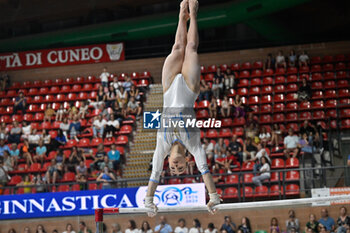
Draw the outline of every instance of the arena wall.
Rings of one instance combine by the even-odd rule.
[[[161,79],[161,70],[165,57],[161,57],[159,58],[140,59],[123,61],[119,62],[102,63],[83,65],[77,65],[60,67],[13,71],[9,71],[8,73],[13,81],[20,81],[18,82],[29,81],[51,79],[72,77],[94,75],[99,76],[103,67],[107,67],[110,73],[115,73],[119,74],[123,72],[128,73],[135,71],[141,72],[145,70],[150,71],[153,76],[156,83],[159,83]],[[272,47],[256,49],[240,50],[221,52],[200,54],[200,61],[202,65],[206,66],[214,64],[224,64],[241,63],[247,61],[265,60],[267,54],[270,53],[276,54],[280,50],[284,50],[285,56],[292,48],[299,52],[303,50],[307,50],[310,56],[318,56],[342,54],[350,54],[350,41],[342,41],[337,42],[318,43],[299,45],[294,45],[278,47]]]

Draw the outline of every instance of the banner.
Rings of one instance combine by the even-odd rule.
[[[143,207],[144,198],[146,195],[147,187],[141,187],[137,188],[126,188],[88,191],[66,192],[29,194],[15,195],[4,195],[0,196],[0,220],[11,219],[37,218],[66,216],[89,215],[93,215],[96,208],[118,208],[116,207],[130,208]],[[158,186],[155,196],[155,203],[159,206],[188,206],[205,205],[205,188],[203,183],[198,184],[194,184]]]
[[[333,196],[345,195],[350,196],[350,187],[337,187],[335,188],[330,188],[330,195]],[[335,201],[330,204],[333,205],[338,205],[342,204],[342,205],[346,204],[350,204],[350,200],[343,200],[339,201]]]
[[[60,66],[84,64],[119,61],[125,59],[125,51],[123,43],[113,43],[111,44],[98,44],[92,45],[61,48],[41,50],[7,53],[0,54],[0,71],[12,70],[27,69],[47,67]]]
[[[350,196],[350,187],[336,187],[332,188],[322,188],[312,189],[312,197],[314,198],[321,197],[340,196],[345,195]],[[339,205],[350,204],[350,200],[341,200],[337,201],[329,201],[313,203],[313,206],[320,206]]]

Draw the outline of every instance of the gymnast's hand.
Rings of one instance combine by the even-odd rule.
[[[215,214],[217,212],[217,208],[214,207],[221,203],[222,200],[220,195],[216,193],[211,193],[209,194],[210,198],[209,202],[207,204],[208,211],[212,214]]]
[[[149,217],[153,217],[157,215],[158,208],[157,207],[154,203],[153,200],[154,197],[152,196],[146,196],[145,199],[145,204],[144,202],[145,207],[147,210],[147,214]]]

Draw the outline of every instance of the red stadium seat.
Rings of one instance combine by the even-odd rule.
[[[222,126],[223,127],[228,127],[232,126],[233,122],[231,118],[224,118],[221,120]]]
[[[335,109],[330,109],[332,110],[328,110],[326,113],[326,116],[329,118],[337,118],[337,113]]]
[[[270,124],[272,122],[272,118],[271,115],[261,115],[260,118],[259,123],[264,124]]]
[[[321,72],[322,70],[321,66],[319,65],[312,65],[311,67],[311,71],[312,73]]]
[[[286,82],[289,83],[298,83],[298,76],[296,75],[289,75],[287,78]]]
[[[66,100],[66,99],[65,95],[61,94],[58,94],[56,97],[56,101],[61,102],[67,101]]]
[[[245,119],[242,117],[238,118],[234,118],[232,122],[232,125],[235,126],[243,126],[245,123]]]
[[[298,116],[297,113],[291,112],[293,113],[287,113],[286,116],[286,121],[290,122],[293,121],[291,122],[296,121],[298,120]]]
[[[335,90],[326,90],[325,92],[325,96],[324,97],[328,99],[332,99],[337,98],[337,94]]]
[[[264,94],[262,95],[267,94],[272,94],[273,91],[272,86],[263,86],[261,89],[261,94]]]
[[[62,78],[59,78],[55,80],[55,85],[60,85],[58,86],[63,85],[64,81]]]
[[[71,148],[77,145],[77,141],[74,139],[70,139],[72,140],[68,140],[68,141],[65,145],[64,147],[67,148]]]
[[[42,171],[41,170],[41,164],[39,163],[35,163],[31,164],[31,165],[28,171],[29,172],[34,173]]]
[[[285,77],[283,76],[279,76],[275,77],[275,84],[285,84]],[[279,69],[281,69],[280,67]]]
[[[259,78],[253,78],[251,81],[250,86],[260,86],[261,84],[261,79]]]
[[[199,102],[197,108],[208,108],[210,104],[211,103],[207,100],[203,100]]]
[[[237,198],[238,196],[238,192],[237,188],[231,187],[229,187],[225,189],[223,195],[222,195],[224,199],[230,199]]]
[[[255,69],[263,69],[263,62],[261,61],[256,61],[255,63],[254,61],[252,68]]]
[[[108,137],[110,138],[105,138],[103,143],[105,147],[106,146],[109,146],[113,144],[115,144],[115,137]]]
[[[313,114],[313,119],[316,120],[322,120],[326,118],[325,112],[320,110],[321,111],[314,111]]]
[[[297,84],[293,83],[291,83],[287,85],[286,92],[297,92],[299,88]]]
[[[283,180],[283,174],[281,171],[280,174],[277,172],[271,172],[270,179],[271,182],[277,182],[281,180]]]
[[[253,95],[260,95],[261,94],[260,87],[256,87],[258,86],[254,87],[251,87],[250,89],[250,93],[251,97]]]
[[[312,81],[323,81],[323,79],[324,79],[322,74],[320,73],[313,73],[312,76]]]
[[[334,80],[327,80],[329,81],[325,81],[324,86],[325,89],[332,89],[336,88],[336,84]]]
[[[36,96],[32,99],[32,103],[40,103],[44,102],[44,100],[43,96]]]
[[[223,128],[221,129],[220,129],[219,133],[219,137],[223,138],[228,137],[232,137],[232,131],[228,128]]]
[[[100,144],[103,144],[103,139],[101,138],[94,138],[93,140],[92,138],[90,145],[94,147],[96,147]]]
[[[246,70],[244,70],[240,72],[239,75],[239,79],[245,79],[250,78],[250,72]]]
[[[255,162],[243,162],[242,166],[241,167],[241,171],[253,171],[254,163]],[[249,176],[250,177],[251,174],[248,174]],[[249,178],[247,178],[247,179],[251,179]],[[245,181],[246,183],[246,180]]]
[[[259,97],[257,96],[250,96],[248,100],[248,104],[250,105],[259,104]]]
[[[325,80],[334,80],[335,78],[335,73],[333,72],[325,72],[324,77]]]
[[[289,93],[285,96],[287,97],[285,98],[287,102],[296,101],[297,101],[297,98],[296,93]]]
[[[253,70],[251,73],[251,78],[253,78],[262,77],[262,73],[263,74],[261,70],[259,69],[255,69],[257,70]]]
[[[42,122],[44,118],[44,114],[42,113],[36,113],[34,116],[34,121],[37,121]]]
[[[57,191],[58,192],[68,192],[70,190],[69,185],[59,185]]]
[[[309,73],[310,71],[308,66],[303,66],[299,68],[299,73],[301,74],[305,73]]]
[[[204,76],[204,80],[207,82],[213,82],[214,80],[214,74],[213,73],[209,73]]]
[[[204,109],[202,109],[196,112],[196,118],[199,119],[205,119],[209,118],[209,115],[208,110]]]
[[[278,196],[283,195],[283,186],[281,187],[278,185],[272,185],[270,188],[270,197],[274,197]]]
[[[6,124],[11,123],[11,119],[10,116],[7,115],[3,115],[2,117],[1,115],[0,122],[5,122]]]
[[[299,160],[296,158],[288,158],[286,161],[286,168],[299,168]]]
[[[285,97],[284,94],[275,94],[274,97],[274,103],[283,102],[285,101]]]
[[[267,69],[263,72],[263,76],[273,76],[274,75],[274,71],[271,69]]]
[[[300,102],[299,106],[299,110],[309,110],[311,107],[311,105],[309,101],[302,101],[304,102]]]
[[[333,64],[332,64],[326,63],[328,64],[324,64],[322,67],[322,70],[325,71],[333,71],[334,69],[334,68]]]
[[[339,62],[347,61],[346,60],[346,58],[344,54],[339,54],[334,57],[334,61]]]
[[[232,66],[230,67],[232,71],[239,71],[240,69],[240,65],[241,64],[235,63],[230,65]]]
[[[252,67],[250,62],[246,62],[242,64],[241,67],[242,70],[250,70]]]
[[[71,182],[75,181],[75,173],[71,172],[66,172],[63,176],[62,180],[60,181],[65,182]]]
[[[338,96],[342,98],[345,97],[349,97],[350,96],[349,89],[347,88],[345,89],[339,89],[338,92]]]
[[[264,104],[272,103],[272,99],[271,95],[263,95],[261,98],[261,103]]]
[[[250,198],[253,197],[253,188],[248,186],[245,186],[244,191],[244,195],[246,198]],[[242,192],[243,194],[243,189]]]
[[[285,86],[283,85],[275,85],[274,92],[277,93],[283,93],[287,90],[285,90]]]
[[[345,79],[349,76],[347,76],[347,72],[345,71],[338,71],[336,74],[336,78],[339,79]]]
[[[220,67],[221,71],[226,71],[228,67],[228,65],[226,64],[221,64]]]
[[[206,133],[206,137],[209,138],[215,138],[219,137],[218,134],[217,130],[215,129],[208,129],[208,131]]]
[[[299,118],[299,120],[303,120],[301,121],[307,120],[311,120],[312,118],[311,112],[301,112]]]
[[[271,168],[274,169],[283,169],[284,167],[284,161],[283,159],[275,158],[277,159],[273,159],[271,164]]]
[[[288,171],[286,174],[286,181],[299,181],[300,177],[299,171]]]
[[[333,99],[329,99],[331,100],[327,100],[325,104],[325,107],[328,108],[336,108],[337,104],[337,101]]]
[[[248,87],[249,85],[249,80],[245,78],[240,79],[238,81],[238,85],[236,86],[241,87]]]
[[[272,77],[264,77],[263,80],[263,85],[272,85],[274,82]]]
[[[11,177],[11,179],[8,184],[9,185],[11,186],[16,185],[22,181],[22,177],[18,175],[15,175]]]
[[[216,65],[211,65],[207,67],[207,72],[209,73],[210,72],[215,73],[217,69]]]
[[[349,84],[348,80],[341,80],[337,81],[337,87],[340,88],[349,88],[350,85]]]
[[[181,184],[182,183],[180,178],[173,178],[168,180],[168,184],[173,184],[171,185],[176,184]]]
[[[350,109],[341,109],[340,112],[340,117],[343,118],[350,118]]]
[[[250,173],[246,173],[248,174],[244,174],[243,179],[243,181],[245,184],[252,183],[252,178],[253,180],[254,175]]]
[[[284,122],[285,121],[285,117],[283,113],[278,113],[280,114],[274,114],[273,116],[273,120],[274,124],[276,122]]]
[[[267,197],[269,196],[269,192],[267,187],[265,186],[259,186],[255,188],[255,195],[253,196],[258,197]]]
[[[116,142],[117,145],[126,145],[128,142],[128,137],[124,135],[121,135],[117,137]]]
[[[286,195],[298,195],[300,194],[300,190],[299,185],[294,184],[290,184],[286,186]]]
[[[271,113],[272,111],[272,106],[269,104],[264,104],[266,105],[261,105],[260,112],[261,113]]]
[[[293,75],[298,73],[298,69],[295,67],[288,67],[287,70],[287,74],[289,75]]]
[[[239,179],[238,175],[234,174],[230,174],[232,175],[228,175],[225,180],[227,184],[237,184],[239,183]]]
[[[337,71],[347,70],[346,69],[346,64],[342,62],[340,62],[336,64],[335,69]]]

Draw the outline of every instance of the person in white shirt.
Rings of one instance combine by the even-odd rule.
[[[287,67],[287,66],[284,55],[283,56],[283,51],[280,50],[278,53],[277,57],[276,55],[276,60],[275,67],[276,69],[280,67],[282,67],[286,69]]]
[[[113,80],[110,84],[110,86],[113,86],[115,90],[119,90],[118,89],[122,84],[122,83],[118,81],[118,77],[116,75],[113,79]]]
[[[257,148],[258,151],[255,156],[253,154],[252,157],[249,161],[255,162],[254,165],[253,169],[253,173],[256,174],[258,172],[262,165],[261,158],[264,157],[270,162],[271,162],[269,156],[266,151],[262,146],[263,145],[259,144],[258,143]]]
[[[107,123],[108,122],[104,119],[103,119],[102,115],[98,115],[97,117],[98,118],[94,120],[93,125],[93,137],[95,138],[99,136],[102,138],[104,133],[105,126]]]
[[[185,219],[181,218],[178,221],[178,226],[175,228],[174,233],[188,233],[188,228],[186,227],[186,223]]]
[[[142,108],[140,107],[138,102],[136,102],[135,97],[132,96],[130,99],[130,100],[127,105],[127,114],[130,114],[135,115],[135,113],[138,118],[142,112]]]
[[[128,223],[128,227],[125,231],[125,233],[140,233],[140,231],[141,230],[137,229],[136,222],[133,220],[129,220]]]
[[[29,134],[30,136],[31,130],[31,125],[29,124],[25,121],[23,121],[22,124],[22,138],[24,139],[28,139]]]
[[[204,137],[202,146],[205,151],[206,155],[208,156],[213,155],[214,151],[214,145],[211,141],[210,143],[209,141],[206,137],[205,139]]]
[[[264,155],[261,159],[262,166],[261,167],[259,170],[259,175],[254,177],[253,178],[252,180],[255,185],[258,186],[262,186],[262,181],[263,181],[270,178],[270,165],[267,158]]]
[[[62,131],[65,137],[68,138],[68,134],[70,123],[69,125],[68,118],[66,117],[64,118],[62,123],[60,123],[60,128]]]
[[[294,136],[294,132],[292,128],[289,128],[288,133],[288,137],[287,135],[284,139],[284,145],[285,149],[284,151],[284,155],[288,158],[290,157],[290,153],[292,153],[292,157],[296,157],[298,153],[298,149],[299,137],[295,135]]]
[[[143,221],[141,225],[140,233],[153,233],[153,231],[150,226],[150,225],[147,221]]]
[[[72,224],[68,223],[66,226],[66,231],[62,232],[65,233],[75,233],[75,230],[74,232]]]
[[[114,114],[112,114],[111,113],[110,118],[107,122],[105,128],[105,133],[107,138],[110,137],[112,137],[117,130],[119,130],[120,126],[120,122],[119,121],[115,119]]]
[[[301,55],[300,54],[298,61],[299,59],[299,67],[306,66],[310,65],[309,64],[309,57],[306,51],[304,50]]]
[[[271,137],[270,133],[268,132],[267,131],[266,127],[262,127],[259,135],[259,138],[262,144],[263,143],[265,145],[270,141]]]
[[[116,223],[112,224],[112,233],[122,233],[120,224]]]
[[[194,219],[193,222],[193,226],[194,227],[190,228],[189,233],[203,233],[203,229],[201,228],[201,224],[199,220],[198,219]]]
[[[32,148],[36,147],[39,143],[40,139],[40,135],[38,134],[37,133],[37,129],[33,128],[32,131],[32,133],[28,136],[28,140],[30,147],[31,148]]]
[[[221,113],[222,117],[229,117],[231,113],[231,107],[229,103],[228,97],[225,94],[224,98],[221,103]]]
[[[110,75],[107,71],[107,70],[106,66],[104,69],[103,67],[103,71],[100,76],[102,86],[104,87],[108,87],[108,83],[109,79],[108,81]]]
[[[203,232],[206,233],[218,233],[217,229],[216,228],[213,223],[209,223],[208,226],[208,228]]]

